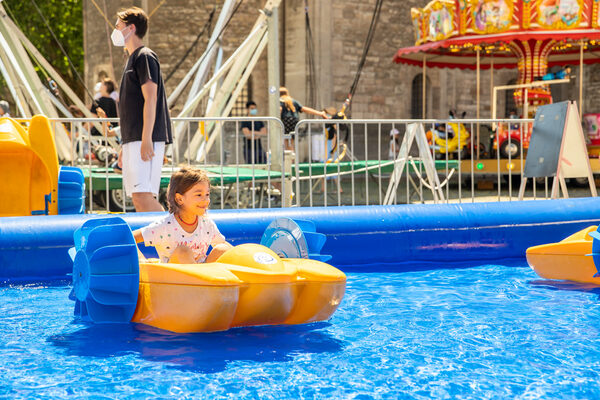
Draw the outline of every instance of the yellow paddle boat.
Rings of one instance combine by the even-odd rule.
[[[75,314],[85,320],[100,323],[121,323],[136,322],[179,333],[220,331],[235,327],[274,324],[298,324],[326,320],[334,313],[344,296],[346,277],[341,271],[319,260],[304,258],[290,258],[289,255],[309,255],[312,246],[314,258],[326,259],[318,253],[325,240],[325,236],[314,232],[304,232],[290,219],[279,219],[265,231],[262,241],[272,248],[257,244],[241,244],[224,253],[216,262],[190,265],[162,263],[155,259],[138,259],[138,251],[129,226],[119,217],[89,219],[74,235],[75,247],[71,252],[73,259],[73,291],[70,297],[76,301]]]
[[[566,238],[559,242],[535,246],[528,248],[526,252],[527,261],[531,268],[541,277],[546,279],[561,280],[566,280],[584,283],[590,283],[600,285],[600,277],[596,276],[598,272],[595,262],[595,254],[599,251],[593,247],[600,245],[594,243],[596,238],[600,240],[600,235],[597,231],[597,226],[590,226]]]

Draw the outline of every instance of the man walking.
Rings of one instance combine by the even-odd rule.
[[[143,45],[142,40],[147,31],[148,18],[144,11],[136,6],[117,13],[118,20],[111,36],[114,46],[123,46],[127,49],[129,56],[120,85],[119,113],[121,130],[122,151],[123,184],[127,195],[131,196],[137,212],[164,211],[157,199],[159,190],[165,146],[172,142],[171,124],[160,66],[157,55],[150,49]]]

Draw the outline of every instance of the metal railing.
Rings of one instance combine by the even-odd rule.
[[[526,155],[534,119],[362,120],[302,120],[297,124],[294,136],[295,162],[294,186],[296,206],[314,206],[431,203],[441,202],[512,201],[518,199],[518,186],[522,181]],[[414,123],[423,125],[428,141],[427,148],[439,177],[439,183],[432,182],[427,178],[425,169],[426,161],[414,142],[411,152],[399,157],[398,153],[409,126]],[[529,184],[525,195],[525,199],[548,199],[550,194],[548,178],[537,178],[535,184]],[[393,179],[393,174],[401,175],[402,182],[393,188],[392,202],[385,203],[386,194]],[[333,128],[337,138],[326,140],[326,133]],[[441,190],[442,198],[437,200],[433,189]],[[322,153],[325,147],[328,154]],[[401,173],[397,170],[403,165]]]
[[[166,206],[166,184],[171,174],[182,166],[192,166],[207,170],[211,179],[213,208],[255,208],[283,206],[287,203],[282,193],[289,192],[289,174],[281,173],[282,166],[272,163],[271,142],[271,131],[283,132],[283,125],[279,119],[270,117],[240,117],[236,118],[172,118],[173,125],[181,130],[183,137],[174,139],[166,152],[159,201]],[[58,118],[49,120],[54,131],[61,123],[71,137],[71,165],[83,168],[86,178],[87,211],[134,211],[133,203],[125,195],[116,163],[120,146],[118,129],[109,129],[108,123],[117,124],[119,120],[114,118]],[[207,142],[213,132],[217,132],[213,141],[213,145],[202,157],[187,151],[195,136],[200,135],[200,143]],[[245,121],[255,128],[258,122],[264,124],[266,136],[262,138],[255,134],[246,139],[241,125]],[[98,129],[99,135],[91,135],[92,124]],[[284,150],[280,147],[279,160],[284,160]],[[256,141],[261,141],[261,145],[252,145]],[[28,120],[20,120],[24,125]]]
[[[276,153],[281,165],[274,166],[271,148],[272,132],[284,132],[280,119],[267,117],[240,117],[236,118],[173,118],[173,123],[182,134],[169,149],[164,167],[165,181],[180,165],[191,165],[208,170],[212,177],[214,208],[252,208],[293,206],[325,206],[493,201],[512,201],[518,199],[518,185],[522,180],[532,119],[358,120],[301,120],[295,128],[293,153],[280,146]],[[62,124],[71,135],[72,165],[82,167],[87,175],[89,211],[133,211],[133,205],[124,195],[112,166],[119,146],[117,138],[107,138],[107,123],[118,119],[62,119],[51,119],[51,125]],[[250,146],[250,161],[245,151],[242,125],[244,121],[264,123],[267,135],[260,139],[267,160],[261,160],[254,146]],[[422,156],[415,141],[404,156],[399,157],[399,151],[410,124],[421,124],[428,137],[426,149],[430,157]],[[212,147],[201,157],[187,150],[199,133],[207,144],[211,133],[220,132]],[[527,199],[549,198],[549,178],[538,179],[524,194]],[[432,161],[440,182],[429,179],[425,166],[429,157]],[[95,124],[103,134],[93,137],[89,132],[90,124]],[[164,184],[159,199],[165,201]],[[281,135],[282,140],[290,140],[292,136]]]

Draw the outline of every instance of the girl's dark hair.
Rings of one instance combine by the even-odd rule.
[[[141,39],[144,37],[147,31],[148,23],[148,18],[145,12],[141,8],[137,7],[131,7],[127,9],[122,10],[117,13],[117,17],[127,25],[135,25],[136,30],[135,34]]]
[[[177,193],[182,195],[192,188],[195,184],[205,182],[210,186],[210,180],[206,172],[202,170],[187,167],[179,170],[172,175],[170,181],[167,191],[167,197],[168,209],[170,213],[175,214],[182,207],[176,202],[175,195]]]

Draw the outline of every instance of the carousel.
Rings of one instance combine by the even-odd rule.
[[[480,119],[481,70],[490,70],[492,98],[491,117],[496,118],[496,99],[498,90],[512,90],[516,106],[522,109],[521,115],[525,118],[534,116],[537,107],[552,102],[550,84],[564,83],[576,77],[579,91],[578,103],[581,115],[583,115],[583,72],[584,64],[600,63],[600,0],[433,0],[422,9],[412,8],[411,13],[416,42],[414,46],[399,49],[394,58],[396,63],[420,66],[423,70],[423,118],[426,118],[425,111],[426,76],[427,68],[449,68],[470,69],[476,71],[477,99],[476,118]],[[519,71],[517,84],[508,86],[493,86],[493,70],[502,68],[515,68]],[[527,147],[529,131],[507,141],[518,152],[520,146]],[[572,74],[570,66],[578,66],[578,76]],[[497,135],[497,140],[502,148],[502,134]],[[504,136],[510,137],[509,133],[503,132]],[[514,143],[522,138],[523,143]],[[476,143],[480,143],[479,134]]]

